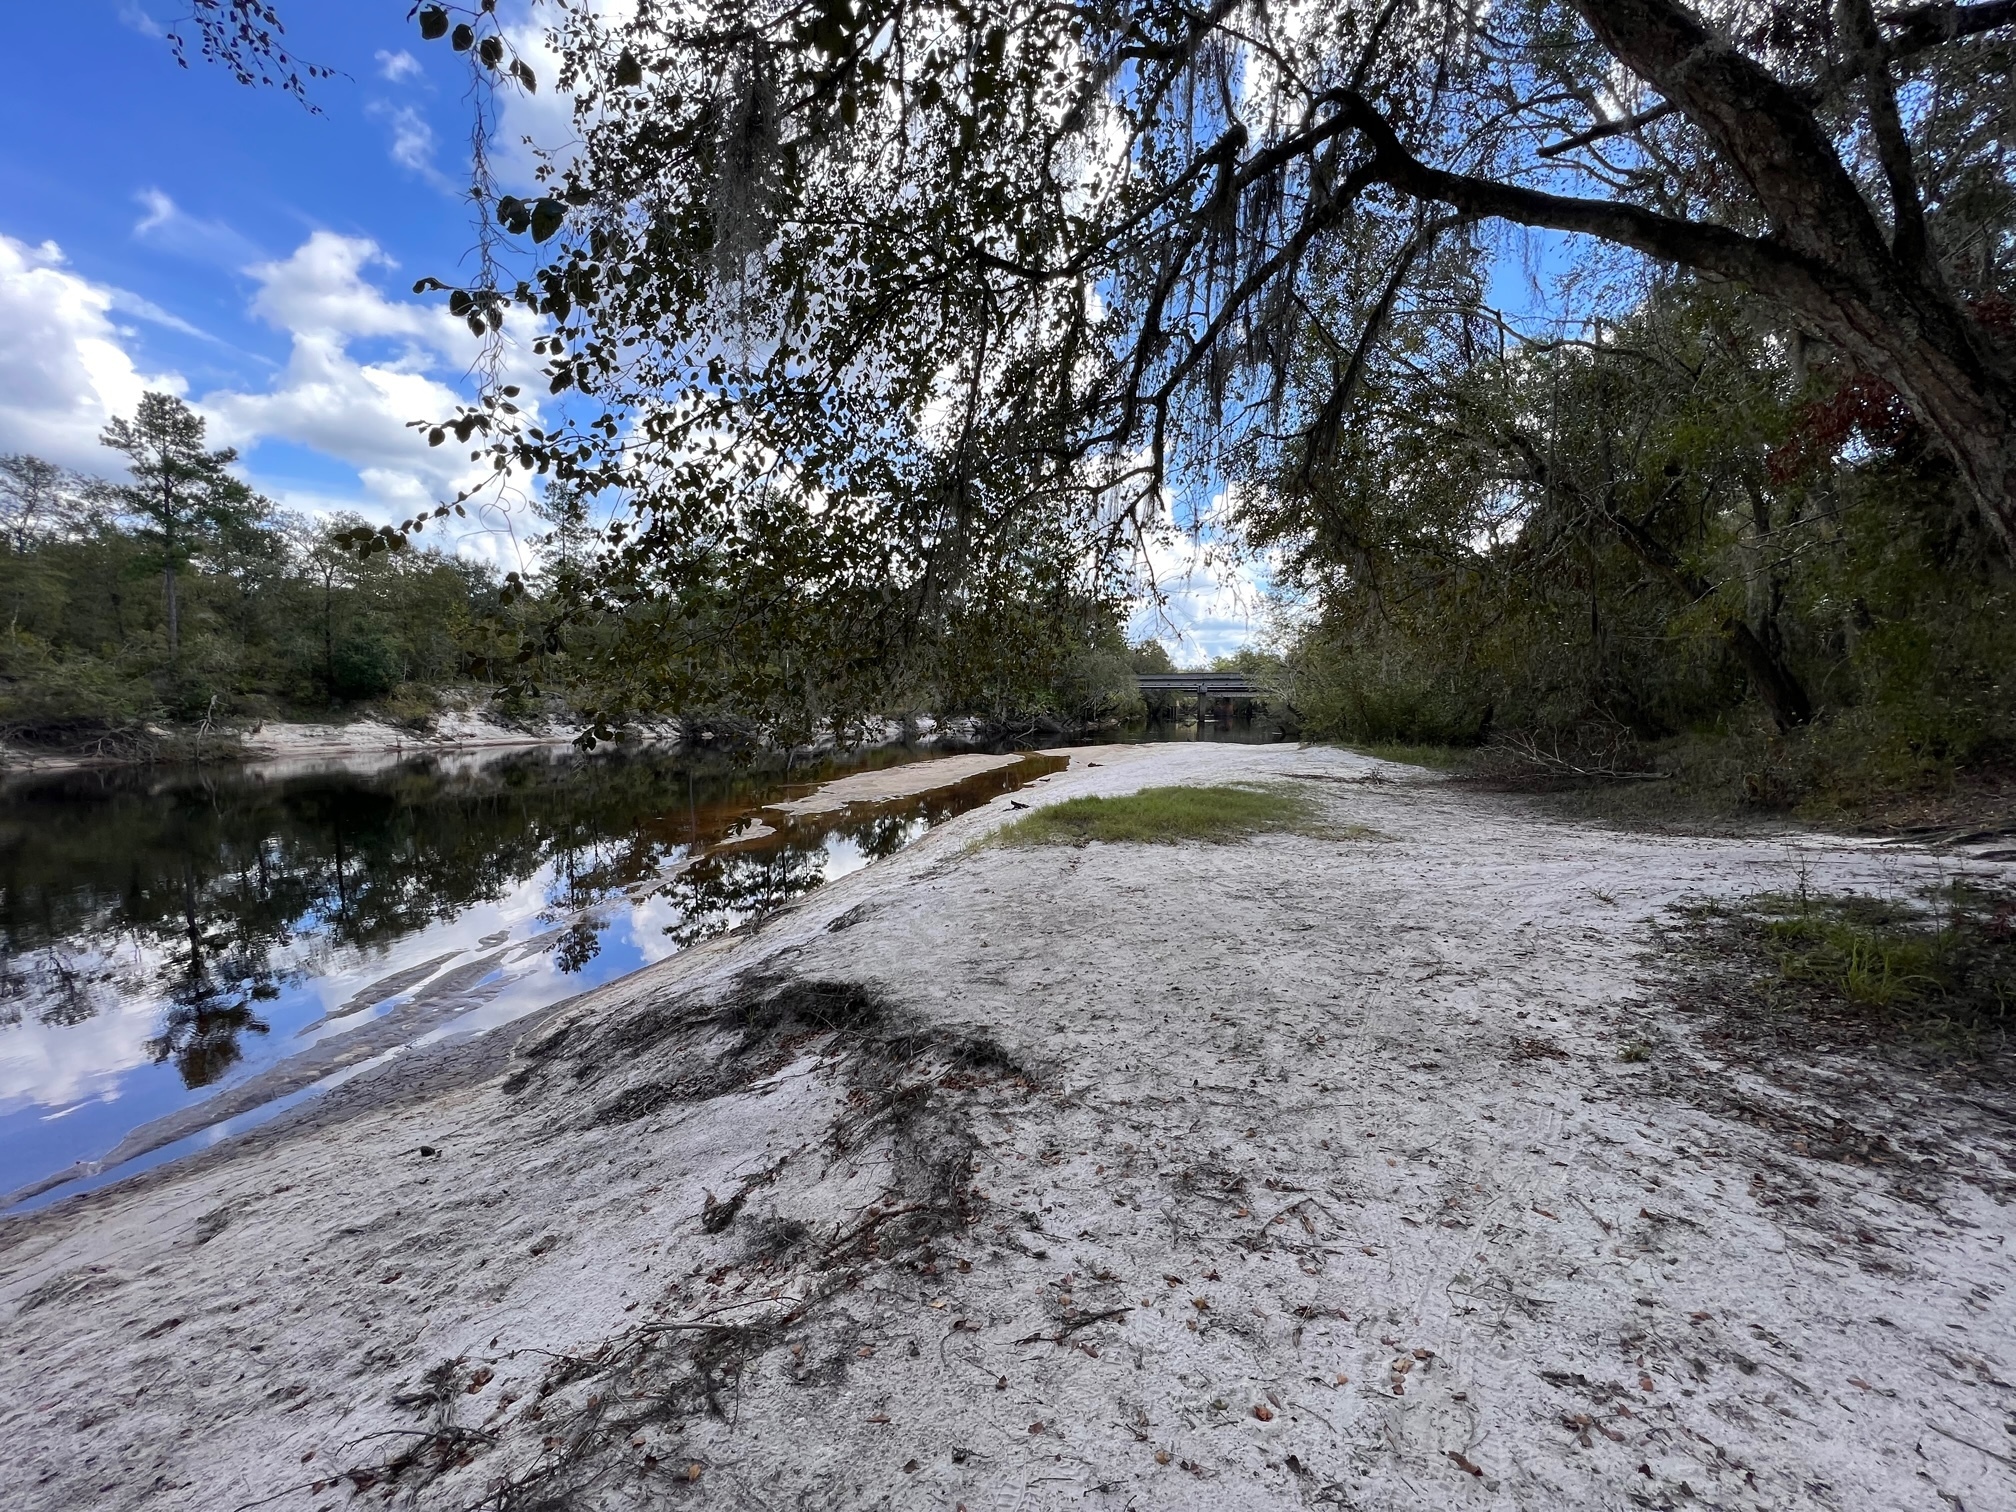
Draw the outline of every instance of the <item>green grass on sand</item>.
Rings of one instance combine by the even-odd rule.
[[[1015,845],[1109,843],[1233,842],[1259,833],[1314,829],[1321,821],[1314,799],[1269,785],[1157,786],[1121,797],[1079,797],[1043,807],[1000,830],[995,837],[1000,843]]]

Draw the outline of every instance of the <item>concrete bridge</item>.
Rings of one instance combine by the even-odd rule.
[[[1253,701],[1281,701],[1278,695],[1262,687],[1258,681],[1241,672],[1206,672],[1137,674],[1138,685],[1144,694],[1164,692],[1198,697],[1201,710],[1215,700],[1242,699]]]

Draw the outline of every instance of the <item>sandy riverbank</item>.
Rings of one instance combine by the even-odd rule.
[[[1329,838],[1282,835],[1228,847],[971,848],[1008,804],[978,809],[771,920],[504,1031],[403,1058],[236,1143],[0,1227],[0,1417],[12,1444],[9,1503],[22,1509],[344,1507],[360,1492],[422,1507],[1421,1507],[1988,1507],[2012,1501],[2011,1113],[2004,1099],[1813,1048],[1769,1071],[1732,1063],[1707,1025],[1653,1010],[1655,920],[1674,901],[1790,887],[1902,889],[1949,863],[1816,839],[1687,839],[1602,832],[1337,751],[1187,745],[1094,749],[1020,801],[1232,777],[1307,781],[1333,812]],[[1899,1162],[1854,1165],[1786,1134],[1812,1126],[1888,1140]]]
[[[368,769],[424,755],[482,754],[574,744],[583,731],[578,719],[541,716],[506,720],[481,705],[442,710],[421,726],[394,723],[369,715],[345,721],[264,721],[248,727],[229,727],[201,737],[190,731],[153,731],[176,761],[207,759],[255,765],[268,772],[335,765]],[[142,764],[154,758],[131,754],[58,753],[0,743],[0,779]],[[925,716],[871,720],[862,735],[861,746],[974,742],[982,732],[978,721],[968,716],[941,722]],[[634,722],[624,728],[624,739],[672,747],[682,743],[682,728],[677,720]],[[826,756],[837,750],[830,731],[809,746],[793,748],[796,755]],[[714,738],[706,733],[700,747]]]
[[[339,722],[266,721],[248,728],[223,729],[206,741],[185,732],[171,738],[179,759],[192,759],[200,753],[216,759],[279,767],[365,764],[402,760],[415,755],[498,751],[570,744],[579,734],[578,723],[549,719],[507,723],[493,718],[481,709],[445,710],[421,729],[369,717]],[[24,776],[136,764],[134,756],[55,753],[0,746],[0,776]]]

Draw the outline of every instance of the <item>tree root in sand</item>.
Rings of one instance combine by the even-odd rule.
[[[521,1096],[546,1088],[570,1103],[593,1100],[586,1123],[599,1128],[632,1122],[677,1103],[699,1102],[742,1091],[810,1056],[844,1092],[823,1149],[800,1149],[746,1178],[732,1194],[707,1197],[700,1226],[733,1250],[709,1281],[739,1274],[756,1296],[695,1317],[644,1321],[577,1352],[552,1356],[502,1424],[478,1428],[458,1422],[455,1409],[517,1354],[490,1361],[444,1360],[396,1403],[428,1419],[395,1454],[353,1465],[334,1479],[352,1490],[418,1494],[451,1477],[482,1482],[457,1490],[458,1504],[498,1512],[536,1512],[649,1499],[654,1487],[700,1480],[709,1469],[703,1451],[677,1452],[697,1419],[734,1428],[747,1383],[774,1355],[783,1382],[834,1385],[862,1351],[860,1328],[843,1304],[872,1270],[932,1271],[936,1244],[976,1221],[972,1176],[977,1112],[1020,1106],[1034,1086],[1027,1074],[989,1040],[926,1029],[857,985],[768,976],[749,978],[721,1004],[642,1013],[588,1030],[568,1023],[521,1049],[522,1063],[505,1085]],[[885,1161],[889,1177],[875,1204],[824,1227],[756,1208],[784,1184],[793,1166],[864,1157],[873,1150]],[[634,1068],[686,1066],[676,1078],[653,1077]],[[611,1094],[597,1089],[627,1069],[631,1079]],[[718,1315],[753,1307],[765,1315],[740,1321]],[[1066,1333],[1117,1313],[1067,1324]]]

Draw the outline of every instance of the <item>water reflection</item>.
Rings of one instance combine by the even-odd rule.
[[[261,1088],[287,1067],[338,1065],[465,1017],[507,1016],[589,987],[765,914],[841,874],[894,851],[936,821],[1017,785],[1036,771],[1003,771],[909,802],[791,822],[769,814],[774,831],[754,837],[754,810],[835,776],[838,764],[788,774],[649,755],[568,751],[408,762],[378,773],[226,774],[80,773],[0,790],[0,1193],[111,1149],[146,1123],[207,1113],[206,1097]],[[893,749],[847,764],[849,770],[915,758]]]

